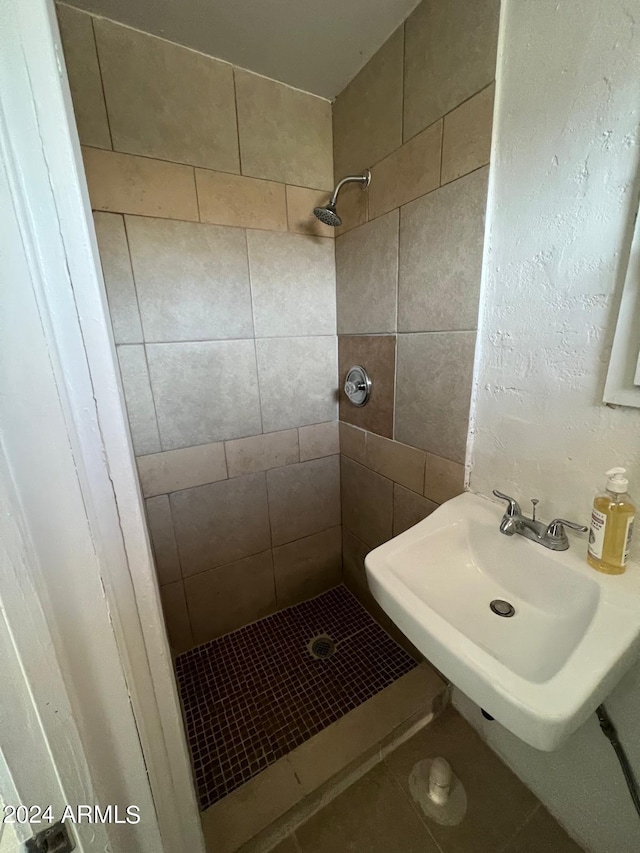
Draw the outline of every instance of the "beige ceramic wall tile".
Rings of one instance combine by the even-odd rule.
[[[335,263],[334,240],[297,234],[250,230],[247,234],[255,328],[256,337],[302,336],[307,335],[336,335]]]
[[[400,441],[461,463],[464,462],[468,433],[468,424],[476,333],[472,332],[435,332],[422,334],[398,335],[395,438]],[[425,365],[428,365],[429,382],[425,381]]]
[[[339,456],[331,456],[267,471],[267,481],[272,540],[275,547],[339,525],[340,521],[340,477]]]
[[[184,579],[188,611],[193,633],[194,644],[201,644],[273,612],[276,604],[271,551],[248,557],[228,565],[224,565]]]
[[[273,549],[274,570],[277,604],[278,608],[285,607],[315,596],[341,582],[342,566],[342,549],[341,526],[333,528]]]
[[[170,644],[173,651],[178,654],[188,650],[195,645],[192,638],[191,629],[186,604],[183,582],[177,581],[164,586],[160,590],[163,612]]]
[[[491,147],[494,92],[495,86],[492,84],[447,115],[444,120],[444,131],[442,155],[442,184],[447,183],[489,163]]]
[[[539,806],[532,816],[505,849],[505,853],[537,853],[537,851],[553,851],[553,853],[583,853],[583,848],[573,841],[565,831],[543,807]]]
[[[262,432],[254,344],[252,340],[234,341],[211,341],[146,345],[146,349],[163,450],[167,450],[258,434]]]
[[[181,572],[179,559],[168,497],[165,494],[145,500],[149,530],[153,547],[159,584],[164,585],[181,579]]]
[[[241,229],[190,222],[168,221],[164,219],[127,216],[126,224],[142,324],[146,342],[162,342],[249,338],[253,336],[250,284],[245,235]]]
[[[236,91],[242,174],[307,187],[330,189],[333,179],[331,105],[328,101],[241,69],[235,69]]]
[[[338,421],[307,426],[299,428],[300,461],[306,461],[312,459],[338,454],[340,445],[339,436]]]
[[[239,160],[232,66],[182,46],[104,19],[95,19],[96,39],[114,150],[232,172],[239,172]]]
[[[88,14],[70,6],[57,4],[56,8],[76,122],[81,144],[108,149],[112,147],[93,30],[92,17]]]
[[[221,480],[227,478],[224,443],[218,442],[173,450],[139,457],[137,461],[138,472],[144,496],[162,495],[172,492]]]
[[[207,849],[211,853],[234,853],[246,842],[290,809],[304,797],[304,790],[286,756],[268,767],[247,783],[226,796],[202,813],[202,823]]]
[[[500,5],[499,0],[453,0],[443,3],[433,0],[423,0],[405,23],[404,139],[410,138],[490,83],[495,75],[498,28]]]
[[[264,431],[268,432],[334,420],[337,414],[336,386],[337,380],[337,340],[335,336],[260,339],[256,342],[263,424]]]
[[[201,221],[214,224],[283,231],[287,231],[287,207],[284,184],[221,172],[200,169],[196,169],[195,174]]]
[[[271,546],[265,478],[265,474],[255,474],[172,493],[170,497],[176,539],[178,546],[183,576],[185,577],[268,550]]]
[[[343,334],[369,334],[396,331],[396,307],[397,295],[399,211],[392,211],[386,215],[338,237],[335,244],[338,323],[338,333]]]
[[[420,450],[368,432],[366,442],[366,455],[368,467],[388,478],[422,495],[424,483],[425,459],[425,453]]]
[[[465,176],[403,207],[401,212],[398,299],[398,331],[425,331],[468,330],[477,328],[484,238],[488,167]]]
[[[355,174],[373,165],[399,146],[402,140],[403,28],[401,25],[336,99],[333,108],[335,176],[338,180],[349,174]]]
[[[376,547],[392,537],[393,483],[389,480],[344,456],[341,456],[341,485],[342,523],[361,540],[372,547]]]
[[[394,504],[393,527],[393,535],[396,536],[413,526],[425,518],[437,508],[437,504],[394,482]]]
[[[157,453],[161,448],[155,409],[153,400],[144,348],[142,345],[119,345],[117,351],[124,394],[135,455]]]
[[[366,464],[366,441],[367,433],[363,430],[341,421],[339,425],[340,453],[363,464]]]
[[[82,154],[92,209],[193,221],[198,221],[198,210],[193,169],[187,166],[107,151],[96,148],[83,147]]]
[[[369,218],[373,219],[437,188],[440,182],[440,165],[442,141],[442,121],[437,121],[384,159],[372,171],[372,177],[369,192]]]
[[[367,605],[366,600],[370,593],[367,582],[364,561],[371,548],[354,535],[350,530],[343,526],[342,531],[343,563],[343,576],[344,582],[357,598]]]
[[[288,227],[290,231],[308,235],[329,237],[333,238],[335,234],[335,229],[320,222],[313,213],[314,207],[323,206],[327,203],[329,196],[328,191],[311,189],[295,186],[286,186],[286,195]]]
[[[425,475],[425,483],[424,492],[425,496],[440,504],[464,492],[465,469],[462,464],[432,454],[427,452]]]
[[[236,477],[299,462],[298,438],[297,430],[293,429],[259,435],[225,442],[228,469],[230,477]]]
[[[341,420],[365,430],[391,438],[393,434],[395,386],[395,359],[396,335],[339,335],[339,415]],[[357,407],[350,402],[344,390],[344,383],[348,372],[353,365],[360,365],[366,370],[372,382],[370,398],[365,406]]]
[[[123,217],[121,215],[96,212],[93,217],[108,302],[115,343],[139,343],[143,341],[137,298],[131,267],[128,246]]]
[[[363,190],[362,186],[355,183],[349,183],[341,189],[338,202],[338,212],[342,220],[342,225],[334,229],[336,237],[347,232],[368,221],[369,189]]]

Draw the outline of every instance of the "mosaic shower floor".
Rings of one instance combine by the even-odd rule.
[[[206,809],[319,732],[417,666],[417,662],[380,627],[345,586],[339,586],[318,597],[286,609],[178,656],[176,668],[201,811]],[[319,635],[327,636],[335,643],[335,651],[329,658],[317,659],[309,652],[309,641]]]

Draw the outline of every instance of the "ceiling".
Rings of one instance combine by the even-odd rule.
[[[225,60],[231,63],[329,99],[337,95],[415,7],[419,0],[64,0],[72,5]]]

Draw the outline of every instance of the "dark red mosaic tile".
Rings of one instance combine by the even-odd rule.
[[[345,586],[339,586],[313,599],[279,612],[178,656],[176,670],[201,811],[207,808],[415,667],[418,663],[379,626]],[[330,636],[337,648],[331,657],[318,661],[308,652],[308,642],[318,634]]]

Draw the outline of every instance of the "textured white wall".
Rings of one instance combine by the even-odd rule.
[[[539,515],[545,520],[558,515],[586,523],[594,492],[608,466],[626,465],[637,497],[640,501],[640,410],[607,408],[601,403],[608,356],[629,249],[638,185],[638,126],[640,118],[640,0],[503,0],[497,95],[477,378],[476,410],[470,445],[471,489],[487,495],[496,487],[523,500],[540,497]],[[623,853],[640,850],[640,827],[612,752],[593,718],[557,754],[538,753],[511,736],[496,723],[486,724],[462,696],[458,703],[494,747],[584,845],[597,853]],[[640,777],[640,667],[636,667],[616,689],[607,703]],[[571,540],[573,548],[585,549],[585,538]],[[639,530],[633,556],[640,557]]]

